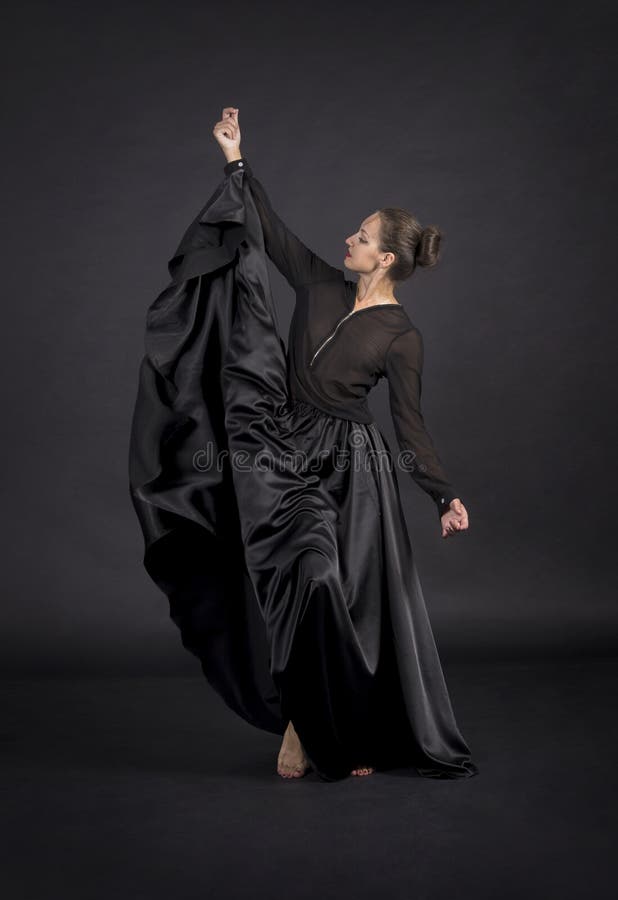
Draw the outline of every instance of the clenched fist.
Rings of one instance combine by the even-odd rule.
[[[230,107],[225,107],[222,112],[222,118],[214,125],[212,133],[222,149],[228,162],[240,157],[240,146],[241,134],[238,119],[238,108]]]

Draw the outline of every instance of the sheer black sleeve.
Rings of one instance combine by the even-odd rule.
[[[392,418],[399,446],[402,451],[412,451],[413,455],[410,460],[402,459],[415,482],[435,501],[440,516],[448,510],[450,501],[458,496],[448,479],[431,437],[425,426],[421,406],[422,379],[424,348],[421,332],[414,327],[399,335],[391,342],[386,355],[385,369],[389,387],[389,399]]]
[[[223,170],[226,176],[241,168],[245,171],[245,177],[249,184],[261,221],[266,252],[274,264],[291,286],[295,288],[302,284],[345,277],[341,270],[331,266],[312,251],[289,229],[272,208],[267,194],[261,182],[254,176],[246,157],[226,163]]]

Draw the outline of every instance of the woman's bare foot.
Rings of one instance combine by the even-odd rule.
[[[370,774],[374,772],[374,768],[371,766],[366,766],[362,767],[358,767],[352,770],[350,774],[355,775],[366,775]]]
[[[278,774],[286,778],[298,778],[303,776],[311,767],[308,759],[305,754],[299,737],[290,721],[283,737],[283,741],[278,755],[277,770]]]

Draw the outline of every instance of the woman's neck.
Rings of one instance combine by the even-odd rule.
[[[362,286],[359,284],[356,291],[355,306],[359,307],[371,305],[375,303],[398,303],[397,299],[392,292],[382,292],[378,289],[371,291],[363,291]]]

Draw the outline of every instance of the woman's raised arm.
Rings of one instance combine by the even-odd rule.
[[[227,159],[227,164],[223,167],[226,178],[238,170],[243,170],[251,191],[261,221],[266,252],[272,261],[291,286],[295,288],[302,284],[345,277],[343,271],[329,265],[303,243],[285,224],[273,209],[264,187],[253,174],[246,158],[241,155],[240,148],[241,133],[238,118],[238,108],[227,107],[222,110],[222,119],[213,126],[213,134]]]

